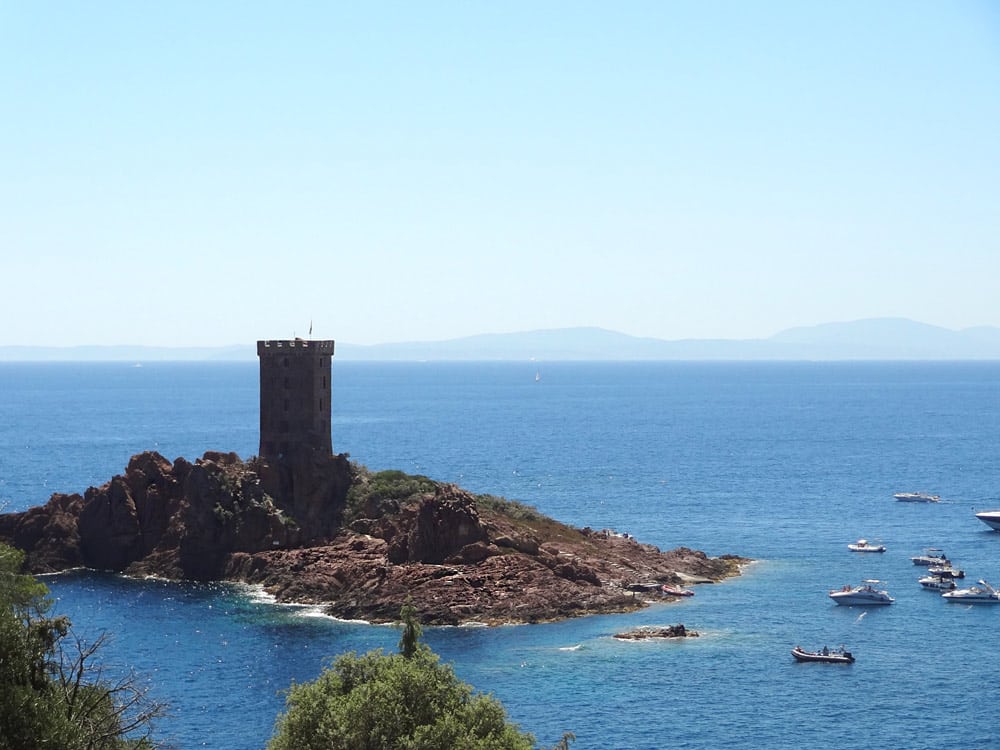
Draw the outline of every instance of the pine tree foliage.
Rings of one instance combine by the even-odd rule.
[[[502,704],[490,695],[477,694],[425,645],[418,642],[420,630],[412,607],[406,606],[401,613],[404,630],[398,654],[386,655],[381,649],[358,656],[352,652],[341,656],[313,682],[292,686],[287,695],[286,712],[279,716],[268,750],[455,750],[532,750],[535,740],[508,721]]]
[[[156,747],[151,740],[152,722],[163,713],[163,706],[149,700],[147,692],[132,674],[109,679],[94,657],[106,642],[104,635],[88,645],[73,636],[68,618],[47,616],[51,605],[46,587],[32,577],[21,573],[23,553],[0,543],[0,750],[48,749],[57,750],[138,750]]]

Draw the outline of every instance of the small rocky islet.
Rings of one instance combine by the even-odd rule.
[[[134,455],[123,473],[81,495],[55,493],[45,505],[0,516],[0,540],[24,550],[29,573],[49,573],[82,567],[139,577],[154,576],[175,580],[240,582],[260,585],[280,602],[319,604],[333,617],[381,622],[395,621],[402,605],[411,601],[425,624],[453,625],[472,622],[489,624],[543,622],[590,614],[636,611],[659,596],[658,585],[718,581],[738,574],[747,559],[729,554],[714,558],[685,547],[664,551],[624,534],[567,526],[526,505],[397,471],[372,472],[343,454],[316,453],[293,461],[254,457],[244,461],[234,453],[208,452],[193,462],[180,458],[172,462],[154,451]]]
[[[661,626],[645,626],[614,634],[614,638],[621,640],[634,640],[632,641],[689,638],[701,637],[697,631],[689,630],[682,624]]]

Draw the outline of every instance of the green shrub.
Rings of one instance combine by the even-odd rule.
[[[152,722],[163,714],[164,706],[148,699],[146,689],[131,675],[112,681],[105,679],[100,666],[94,664],[94,657],[106,641],[107,636],[101,636],[87,645],[73,636],[68,618],[46,616],[51,605],[46,587],[30,576],[20,573],[24,553],[0,543],[0,750],[22,750],[26,748],[57,748],[61,750],[136,750],[157,747],[151,737]]]
[[[347,495],[345,519],[349,521],[360,516],[367,505],[377,506],[389,501],[402,502],[419,495],[434,492],[437,485],[433,480],[421,475],[410,475],[398,470],[389,470],[373,473],[363,467],[356,467],[354,478]]]
[[[547,519],[535,508],[521,502],[487,494],[475,496],[475,502],[480,509],[492,511],[516,519],[526,521],[542,521]]]
[[[457,678],[450,666],[441,664],[437,656],[418,640],[420,633],[412,606],[403,607],[404,633],[400,643],[401,654],[385,655],[381,649],[358,656],[353,653],[342,655],[313,682],[292,686],[287,695],[286,712],[278,717],[274,735],[267,750],[532,750],[535,739],[508,722],[503,705],[492,696],[474,693],[471,687]]]

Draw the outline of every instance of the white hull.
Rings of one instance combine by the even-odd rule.
[[[943,551],[937,548],[928,548],[923,555],[911,557],[911,560],[914,565],[927,567],[934,566],[946,566],[951,564],[945,555]]]
[[[1000,594],[989,584],[985,580],[980,580],[978,586],[942,593],[942,597],[951,602],[970,604],[1000,604]]]
[[[977,519],[978,519],[995,530],[1000,531],[1000,511],[988,511],[975,514]]]
[[[964,594],[961,592],[967,590],[961,590],[943,593],[941,596],[951,602],[969,604],[1000,604],[1000,598],[995,594],[984,593]]]
[[[922,503],[936,503],[940,501],[940,497],[936,495],[932,495],[925,493],[896,493],[894,496],[896,500],[901,502]]]
[[[851,587],[847,586],[839,590],[830,591],[829,596],[836,604],[849,606],[860,605],[885,605],[892,604],[894,600],[887,591],[875,588],[880,582],[876,579],[867,579],[860,585]]]
[[[957,587],[953,579],[934,576],[919,578],[919,584],[927,590],[944,591],[951,591]]]
[[[849,550],[857,552],[870,553],[883,553],[886,549],[884,545],[870,543],[866,540],[859,540],[855,543],[849,544],[847,545]]]
[[[852,606],[857,605],[885,605],[892,604],[894,600],[890,597],[886,596],[874,596],[869,594],[846,592],[834,592],[829,595],[838,605]]]

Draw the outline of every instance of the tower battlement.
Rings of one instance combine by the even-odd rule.
[[[268,354],[274,355],[277,351],[287,354],[298,354],[303,355],[314,354],[318,352],[333,356],[335,342],[331,340],[306,340],[297,338],[290,340],[261,340],[257,342],[257,352],[259,357]]]
[[[260,361],[260,440],[259,455],[265,458],[278,459],[315,453],[332,454],[331,424],[331,393],[332,389],[331,362],[334,352],[334,340],[306,340],[297,338],[289,340],[261,340],[257,342],[257,351]]]

